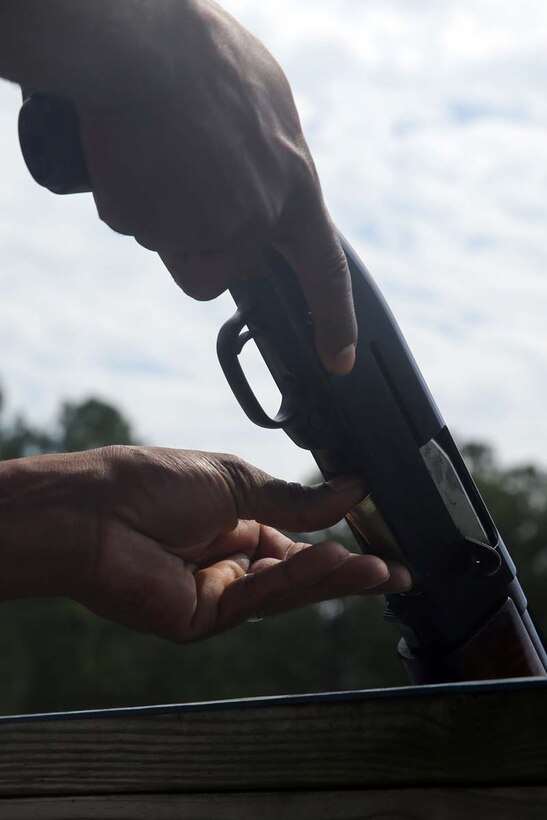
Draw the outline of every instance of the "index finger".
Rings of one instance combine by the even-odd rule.
[[[327,370],[338,375],[344,375],[352,369],[355,359],[355,350],[357,339],[357,328],[350,275],[347,260],[335,227],[327,211],[320,192],[313,190],[299,196],[299,207],[291,207],[292,217],[283,221],[287,227],[275,246],[289,263],[299,279],[313,318],[316,346],[320,357]]]

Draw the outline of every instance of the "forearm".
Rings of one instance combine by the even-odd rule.
[[[96,531],[97,511],[101,504],[101,461],[94,450],[94,454],[82,453],[61,455],[55,454],[0,462],[0,600],[33,596],[64,595],[74,594],[91,570],[92,556],[97,535]]]
[[[25,88],[61,94],[95,105],[100,103],[107,90],[111,104],[114,82],[120,96],[124,100],[136,90],[147,91],[154,82],[155,75],[150,66],[161,63],[162,57],[154,47],[154,27],[161,26],[172,0],[55,0],[0,0],[0,75],[18,83]]]

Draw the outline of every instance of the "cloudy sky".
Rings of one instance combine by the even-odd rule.
[[[547,300],[547,4],[538,0],[457,0],[284,0],[258,4],[253,0],[226,0],[223,5],[266,43],[288,73],[335,221],[356,247],[388,298],[448,423],[458,435],[493,442],[506,462],[530,459],[547,463],[547,334],[545,330]],[[194,303],[178,291],[153,254],[112,233],[96,219],[90,196],[56,197],[34,185],[23,166],[16,139],[17,89],[0,80],[0,379],[8,395],[10,412],[22,411],[38,424],[53,420],[60,398],[81,399],[93,393],[124,408],[142,439],[156,444],[236,452],[264,468],[291,479],[300,479],[310,470],[310,459],[279,432],[255,429],[243,415],[224,382],[214,352],[217,329],[233,310],[228,296],[208,304]]]

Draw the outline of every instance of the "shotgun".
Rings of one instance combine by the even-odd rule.
[[[397,650],[413,684],[547,675],[547,654],[533,622],[513,562],[450,434],[389,308],[364,265],[347,242],[342,240],[350,271],[359,333],[355,365],[350,374],[340,377],[327,374],[315,349],[311,316],[295,274],[281,256],[271,252],[266,274],[233,285],[231,292],[238,309],[220,330],[217,343],[219,360],[230,387],[250,421],[264,428],[282,428],[295,444],[310,451],[326,480],[342,473],[361,474],[369,491],[363,501],[347,514],[347,521],[360,549],[407,565],[415,583],[408,593],[386,595],[385,619],[397,625],[401,635]],[[91,189],[79,140],[77,113],[70,100],[33,93],[24,100],[19,119],[20,142],[27,165],[36,181],[58,194]],[[240,364],[239,355],[250,338],[254,340],[283,398],[276,417],[268,416],[256,398]]]

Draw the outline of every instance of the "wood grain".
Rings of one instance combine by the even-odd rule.
[[[547,788],[530,787],[519,789],[417,789],[413,790],[274,793],[218,795],[160,795],[64,798],[36,798],[0,800],[0,816],[15,820],[144,820],[210,820],[221,816],[223,820],[299,820],[306,817],[316,820],[543,820],[547,815]]]
[[[547,784],[547,687],[543,685],[529,688],[459,687],[422,688],[410,698],[405,688],[389,697],[371,697],[357,694],[346,700],[323,702],[315,697],[299,702],[248,703],[168,711],[162,714],[133,713],[20,722],[0,722],[0,796],[79,795],[158,793],[336,789],[393,788],[460,785],[505,786]]]

